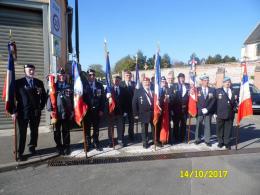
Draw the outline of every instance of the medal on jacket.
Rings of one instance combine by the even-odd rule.
[[[222,99],[223,94],[221,93],[218,94],[218,99]]]
[[[140,98],[140,103],[143,104],[143,99],[141,95]]]

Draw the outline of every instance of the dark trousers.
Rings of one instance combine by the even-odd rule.
[[[171,126],[171,122],[172,120],[174,124],[174,116],[173,111],[170,111],[169,114],[169,138],[168,143],[173,144],[173,135],[174,137],[173,128]]]
[[[142,135],[141,133],[142,141],[144,143],[148,143],[149,139],[148,130],[149,123],[145,123],[141,122]],[[152,122],[150,122],[151,130],[152,130],[152,134],[154,137],[154,126]]]
[[[186,126],[187,118],[187,114],[180,113],[177,115],[175,115],[173,119],[174,123],[174,129],[173,131],[175,140],[178,141],[182,141],[180,142],[184,141],[186,134]]]
[[[134,118],[132,112],[127,113],[127,116],[123,117],[123,128],[125,129],[126,118],[128,121],[129,126],[128,129],[128,136],[131,138],[135,137],[134,136]],[[124,131],[125,133],[125,130]]]
[[[20,154],[20,155],[24,153],[26,141],[27,131],[28,124],[29,124],[30,130],[30,141],[28,145],[30,147],[37,147],[38,133],[38,129],[40,121],[40,116],[36,116],[38,117],[30,117],[29,119],[19,118],[18,116],[18,127],[19,129],[17,133],[17,138],[18,154]],[[19,112],[18,115],[19,117]]]
[[[94,109],[89,109],[87,113],[84,118],[84,125],[86,129],[86,138],[89,145],[91,142],[91,126],[93,126],[93,141],[95,144],[99,144],[99,118],[98,111]]]
[[[217,135],[218,141],[220,144],[230,145],[231,138],[232,134],[233,123],[233,119],[223,119],[217,118],[216,123],[217,121],[217,129],[216,127],[217,133],[216,131]]]
[[[61,119],[63,120],[58,120],[56,124],[55,123],[54,138],[55,142],[58,148],[65,147],[69,147],[70,143],[70,122],[72,122],[68,119]],[[61,138],[61,133],[62,135],[62,141]]]
[[[113,138],[115,138],[114,133],[114,125],[116,125],[117,129],[117,138],[119,143],[123,143],[124,141],[124,135],[123,120],[123,116],[121,115],[110,115],[108,118],[109,121],[107,122],[109,123],[108,126],[108,132],[109,142],[112,143],[113,143]]]

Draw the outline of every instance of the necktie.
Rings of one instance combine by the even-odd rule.
[[[180,97],[182,97],[183,91],[183,87],[181,83],[180,85]]]
[[[117,86],[115,89],[116,96],[118,96],[119,95],[118,88]]]
[[[30,82],[30,87],[33,88],[34,88],[33,84],[33,80],[31,78],[30,80],[29,84]]]
[[[206,88],[203,89],[204,98],[206,99],[207,95],[206,92]]]

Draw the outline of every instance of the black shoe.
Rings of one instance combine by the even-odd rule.
[[[199,140],[197,140],[194,142],[196,146],[197,145],[198,145],[202,142]]]
[[[222,148],[224,146],[223,143],[219,143],[217,146],[220,148]]]
[[[231,150],[231,146],[226,144],[224,144],[224,145],[227,150]]]
[[[209,147],[213,146],[212,145],[211,143],[205,142],[205,144]]]
[[[29,152],[32,154],[30,155],[35,155],[36,153],[35,147],[29,147]]]
[[[59,155],[64,155],[64,151],[62,147],[58,148],[57,147],[57,151]]]
[[[131,134],[128,138],[130,142],[134,142],[134,136],[132,135]]]
[[[70,147],[66,147],[64,152],[66,156],[67,155],[70,155],[71,152]]]
[[[148,143],[143,143],[143,148],[147,149],[148,147]]]
[[[24,155],[20,154],[19,154],[17,158],[18,163],[19,162],[24,161],[26,161],[26,157]]]
[[[94,144],[95,149],[98,151],[103,151],[103,148],[98,144]]]

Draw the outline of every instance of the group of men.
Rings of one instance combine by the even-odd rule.
[[[121,76],[114,76],[110,92],[114,98],[114,108],[110,113],[109,108],[109,103],[111,96],[107,96],[107,91],[99,81],[95,78],[95,70],[89,69],[87,72],[87,79],[82,79],[83,89],[83,100],[88,106],[87,112],[83,119],[86,135],[86,141],[89,149],[94,148],[101,151],[102,149],[99,139],[99,123],[105,112],[108,113],[108,129],[109,147],[119,144],[122,148],[129,142],[135,141],[134,126],[134,119],[138,119],[141,124],[141,132],[143,147],[148,148],[150,143],[159,146],[163,146],[160,137],[160,123],[155,134],[153,121],[154,111],[154,97],[153,84],[148,77],[142,76],[140,88],[136,88],[136,84],[132,80],[132,75],[130,71],[125,71],[123,82]],[[197,88],[197,119],[195,137],[195,144],[200,144],[202,141],[202,128],[204,125],[204,141],[210,148],[211,126],[211,118],[216,116],[217,126],[218,147],[225,147],[230,150],[230,142],[235,110],[237,106],[237,97],[232,91],[230,78],[226,77],[224,79],[222,88],[216,89],[209,87],[209,77],[205,75],[200,76],[201,86]],[[20,161],[25,159],[23,154],[25,148],[27,127],[29,123],[31,133],[31,137],[29,145],[29,150],[32,155],[36,154],[38,131],[41,116],[41,112],[44,108],[47,101],[47,110],[51,112],[53,118],[54,112],[52,103],[45,90],[43,82],[34,78],[35,66],[31,64],[24,65],[25,77],[15,81],[15,89],[17,104],[17,109],[13,110],[12,118],[17,120],[19,129],[18,138],[18,157]],[[189,84],[185,83],[185,75],[182,73],[178,74],[176,84],[174,81],[174,72],[172,71],[165,76],[161,77],[161,84],[160,88],[162,96],[159,101],[159,105],[164,102],[168,103],[169,121],[169,137],[167,141],[170,144],[184,142],[186,135],[186,125],[188,114],[188,105],[190,92],[190,88]],[[57,120],[54,126],[54,138],[59,154],[66,155],[70,154],[70,129],[74,117],[73,100],[73,90],[71,85],[67,82],[65,70],[61,68],[57,71],[56,94]],[[149,143],[148,127],[150,123],[152,133],[153,141]],[[125,126],[127,120],[128,122],[128,142],[125,138]],[[117,128],[117,137],[115,137],[114,130],[114,124]],[[91,136],[91,126],[93,126],[93,133]],[[173,129],[170,124],[173,121]]]

